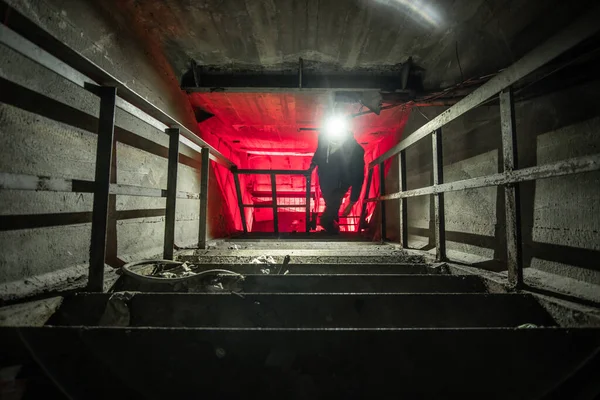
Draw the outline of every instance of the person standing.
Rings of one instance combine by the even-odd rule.
[[[351,131],[343,130],[334,134],[324,132],[319,134],[317,149],[314,154],[311,164],[310,169],[318,168],[319,183],[325,203],[325,209],[321,219],[321,226],[329,233],[337,233],[340,229],[336,226],[339,221],[338,213],[346,193],[351,188],[350,201],[343,211],[342,216],[347,217],[358,200],[363,186],[365,169],[364,150],[355,139]]]

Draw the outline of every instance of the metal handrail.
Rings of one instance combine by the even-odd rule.
[[[432,194],[434,202],[434,231],[437,261],[446,260],[445,237],[444,196],[446,192],[501,185],[505,186],[505,200],[508,276],[509,283],[517,288],[523,284],[519,190],[517,183],[526,181],[600,170],[600,154],[566,160],[550,164],[518,169],[517,146],[512,85],[579,43],[600,31],[600,26],[597,22],[600,17],[600,6],[596,6],[578,19],[454,105],[404,139],[370,163],[365,198],[369,195],[375,165],[379,167],[380,183],[380,196],[373,198],[368,198],[364,201],[360,221],[362,227],[365,221],[367,202],[381,202],[381,213],[380,228],[382,241],[386,239],[385,201],[399,198],[400,224],[400,243],[402,247],[408,247],[407,216],[407,198]],[[498,94],[500,107],[504,169],[501,173],[448,183],[443,183],[442,127]],[[419,189],[407,190],[406,181],[406,149],[429,135],[432,137],[433,185]],[[398,167],[399,191],[391,194],[385,194],[385,162],[398,154]]]

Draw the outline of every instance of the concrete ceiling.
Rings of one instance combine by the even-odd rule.
[[[191,58],[203,65],[224,69],[279,68],[283,65],[296,62],[301,57],[319,67],[327,66],[345,69],[367,68],[373,70],[385,70],[412,57],[416,64],[425,69],[425,88],[433,89],[457,83],[462,79],[458,59],[465,79],[490,73],[507,66],[561,27],[593,1],[535,0],[250,0],[104,0],[97,5],[126,25],[145,30],[158,38],[174,72],[180,76],[188,68]]]
[[[512,63],[581,13],[593,0],[567,1],[559,0],[196,0],[105,0],[94,4],[104,13],[139,39],[149,38],[145,44],[153,58],[166,59],[175,76],[181,77],[189,68],[192,59],[205,69],[225,74],[234,74],[252,71],[279,71],[294,68],[301,56],[305,61],[305,66],[316,71],[365,71],[376,74],[393,70],[410,57],[423,71],[424,90],[434,91],[473,78],[494,73]],[[189,93],[189,100],[193,107],[216,115],[199,124],[201,132],[209,130],[240,152],[263,149],[303,152],[314,151],[317,133],[299,129],[318,126],[330,102],[326,96],[291,93]],[[382,112],[382,116],[368,115],[353,120],[356,138],[368,147],[385,138],[398,140],[408,113],[398,108]],[[337,108],[349,113],[360,111],[356,105],[343,104]]]

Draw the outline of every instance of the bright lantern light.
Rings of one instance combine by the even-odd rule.
[[[330,138],[335,139],[341,139],[345,135],[348,130],[348,121],[344,117],[340,116],[332,116],[327,119],[325,123],[325,132]]]

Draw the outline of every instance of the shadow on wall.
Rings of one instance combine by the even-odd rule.
[[[521,201],[524,265],[560,275],[593,283],[600,284],[599,250],[596,244],[599,218],[592,213],[600,199],[596,191],[599,176],[596,172],[531,182],[521,183]],[[594,101],[572,103],[571,98],[588,98],[600,85],[600,81],[595,83],[516,104],[517,126],[520,168],[549,163],[569,158],[598,153],[600,144],[595,133],[600,123],[600,106]],[[477,264],[483,268],[498,272],[506,270],[506,258],[504,189],[492,187],[446,194],[446,236],[448,249],[473,254],[487,260]],[[446,182],[471,178],[501,171],[503,166],[498,106],[477,108],[444,128],[444,173]],[[428,197],[409,198],[409,235],[426,250],[434,249],[433,224],[433,204]],[[424,139],[407,150],[408,190],[431,185],[431,140]],[[387,235],[390,240],[398,241],[398,200],[387,202]],[[398,190],[397,157],[393,157],[394,163],[387,178],[388,194]],[[426,121],[414,111],[412,124],[406,128],[412,132]],[[438,112],[430,114],[432,119]]]
[[[0,102],[96,135],[98,118],[83,111],[60,102],[0,77]],[[88,211],[7,215],[0,215],[0,232],[64,226],[79,224],[91,224],[92,219],[91,204]],[[117,195],[110,195],[108,218],[106,263],[116,269],[126,263],[118,256],[118,241],[117,222],[126,220],[162,217],[166,214],[164,208],[117,209]],[[111,183],[117,183],[117,174],[119,174],[117,144],[118,142],[152,155],[167,159],[169,148],[115,125],[115,141],[113,145],[113,161],[111,175]],[[227,207],[224,207],[220,195],[220,189],[216,180],[213,166],[210,172],[209,185],[209,193],[214,193],[209,198],[209,230],[211,237],[221,237],[230,233],[232,218]],[[179,158],[180,164],[192,168],[199,177],[200,159],[180,153]],[[60,149],[66,153],[77,151],[77,147],[72,149]],[[43,149],[50,154],[58,149]],[[199,202],[195,200],[183,200],[196,203],[199,211]],[[140,182],[135,184],[141,186],[147,186]],[[164,204],[164,198],[157,200]],[[144,205],[141,199],[137,204]],[[141,241],[149,239],[141,237]],[[176,220],[181,223],[181,217]]]

